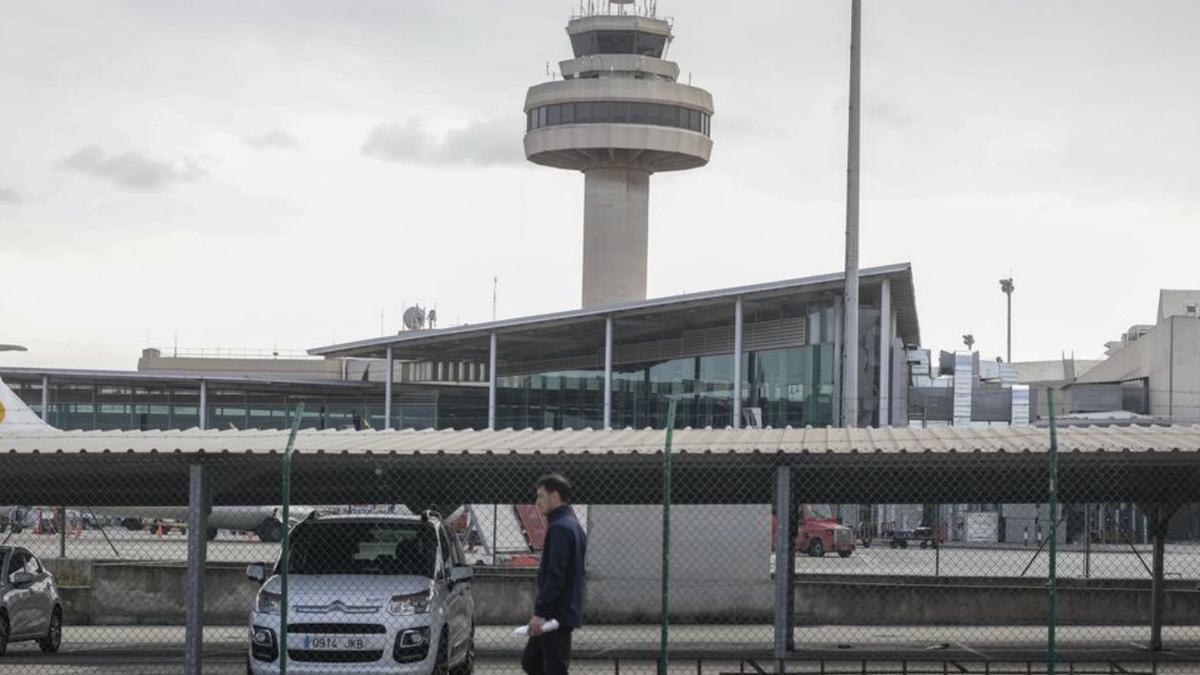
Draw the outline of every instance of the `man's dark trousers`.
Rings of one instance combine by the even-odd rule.
[[[523,670],[530,675],[567,675],[570,660],[571,640],[573,628],[565,627],[529,639],[525,648],[522,663]]]

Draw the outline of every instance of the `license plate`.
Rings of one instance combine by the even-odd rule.
[[[317,651],[355,651],[368,649],[367,639],[360,637],[332,636],[305,636],[303,643],[303,649]]]

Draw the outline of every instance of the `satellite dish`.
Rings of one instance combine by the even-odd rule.
[[[426,319],[426,310],[419,305],[415,305],[408,308],[404,311],[402,320],[404,327],[408,330],[420,330],[425,327]]]

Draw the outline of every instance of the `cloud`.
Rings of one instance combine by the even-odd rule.
[[[288,150],[298,150],[303,147],[302,143],[295,137],[281,130],[276,129],[260,135],[252,137],[248,137],[244,139],[245,144],[253,148],[261,150],[279,149]]]
[[[377,125],[369,134],[361,149],[362,154],[379,159],[400,162],[415,162],[445,166],[480,166],[518,164],[523,161],[522,144],[523,125],[520,120],[509,117],[499,117],[483,122],[473,122],[465,127],[450,131],[440,138],[424,129],[417,120],[411,118],[408,122]]]
[[[175,182],[189,181],[199,176],[202,172],[190,161],[171,163],[155,159],[133,152],[109,155],[94,144],[81,149],[62,161],[59,166],[104,179],[126,188],[141,190],[156,190]]]
[[[7,203],[18,204],[22,202],[23,200],[17,192],[11,189],[0,186],[0,203]]]

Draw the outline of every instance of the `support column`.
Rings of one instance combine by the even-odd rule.
[[[43,375],[42,380],[42,399],[41,416],[43,422],[49,423],[49,388],[50,380],[49,375]]]
[[[878,423],[879,427],[886,427],[891,426],[891,365],[892,340],[892,316],[890,280],[885,278],[881,283],[880,318],[879,393],[879,419]]]
[[[386,349],[384,400],[385,409],[384,416],[384,429],[392,429],[392,409],[394,370],[393,346],[389,344]]]
[[[774,591],[774,645],[773,656],[777,660],[778,672],[784,672],[782,660],[787,657],[790,647],[794,646],[792,635],[792,612],[793,604],[790,597],[795,566],[795,556],[793,552],[794,536],[794,527],[792,523],[791,467],[787,465],[776,466],[775,477],[775,536],[774,540],[775,558]]]
[[[202,675],[202,664],[204,593],[204,575],[207,549],[208,516],[211,509],[210,494],[202,465],[191,465],[189,472],[188,546],[187,559],[186,620],[185,636],[184,675]]]
[[[734,388],[733,393],[733,428],[738,429],[742,428],[742,388],[743,382],[742,361],[744,346],[743,334],[744,318],[743,299],[739,296],[735,302],[734,334],[733,369]]]
[[[496,428],[497,373],[497,335],[495,331],[492,331],[490,336],[489,353],[489,378],[488,401],[488,428],[492,430]]]
[[[612,393],[613,359],[614,327],[613,319],[610,315],[605,321],[605,345],[604,368],[603,429],[608,430],[612,428]]]
[[[207,428],[207,382],[204,380],[200,380],[199,389],[198,420],[198,425],[199,429],[203,430]]]

